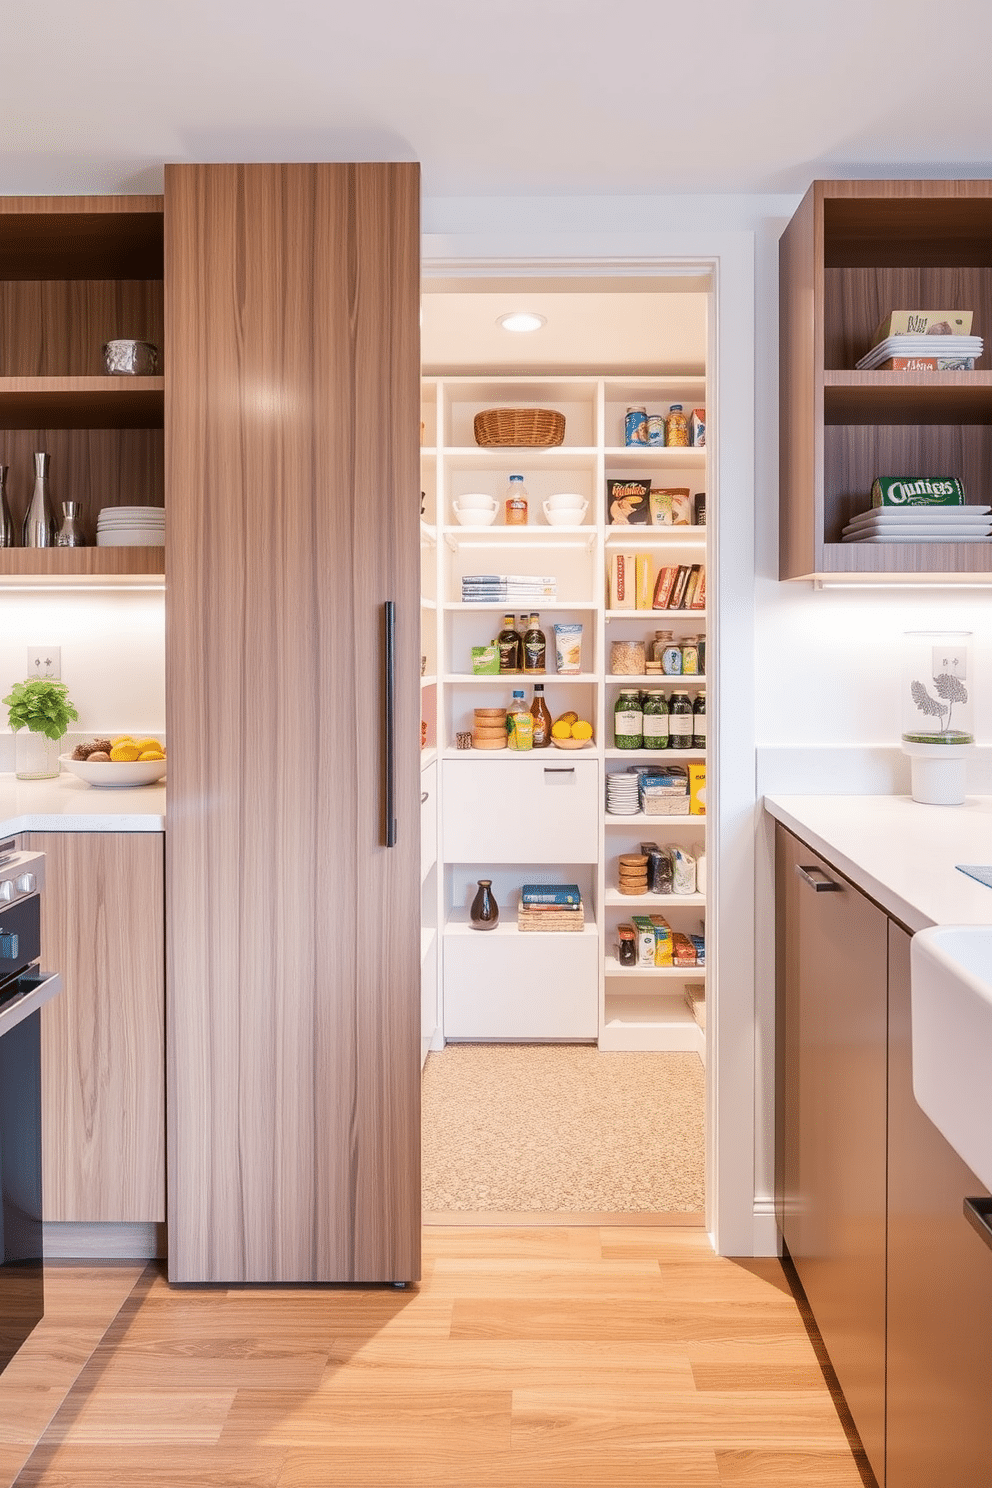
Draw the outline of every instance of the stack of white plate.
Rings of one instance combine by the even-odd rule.
[[[639,776],[637,772],[624,772],[607,774],[607,810],[610,814],[629,815],[637,814],[639,810],[638,788]]]
[[[966,505],[953,507],[919,506],[899,508],[875,508],[854,517],[843,530],[842,540],[846,542],[891,543],[924,543],[988,541],[992,533],[992,520],[989,506]]]
[[[97,546],[162,546],[165,541],[165,512],[163,507],[146,506],[119,506],[100,509],[97,526]]]

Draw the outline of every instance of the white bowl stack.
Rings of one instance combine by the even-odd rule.
[[[97,525],[97,546],[163,546],[165,541],[165,511],[163,507],[145,506],[117,506],[100,509]]]

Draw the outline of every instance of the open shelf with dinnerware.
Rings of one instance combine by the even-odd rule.
[[[11,197],[0,199],[0,297],[4,335],[0,353],[0,463],[8,467],[6,487],[14,546],[0,547],[0,586],[34,581],[80,583],[131,576],[162,580],[165,548],[159,544],[96,545],[99,511],[126,506],[164,507],[164,379],[160,376],[106,375],[102,346],[111,339],[146,339],[163,351],[164,311],[163,264],[163,198],[156,196],[110,197]],[[50,501],[57,528],[62,519],[62,502],[77,502],[85,547],[21,548],[21,527],[34,484],[34,452],[49,454]]]

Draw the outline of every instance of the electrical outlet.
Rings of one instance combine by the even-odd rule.
[[[27,648],[27,676],[34,678],[48,678],[57,680],[61,679],[61,651],[59,646],[35,646]]]

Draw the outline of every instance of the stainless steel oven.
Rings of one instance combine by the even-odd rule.
[[[4,1368],[43,1315],[41,1152],[40,1007],[61,989],[61,977],[40,971],[40,895],[44,881],[44,854],[19,852],[14,841],[0,843],[0,1186],[2,1201],[0,1240],[0,1369]]]

